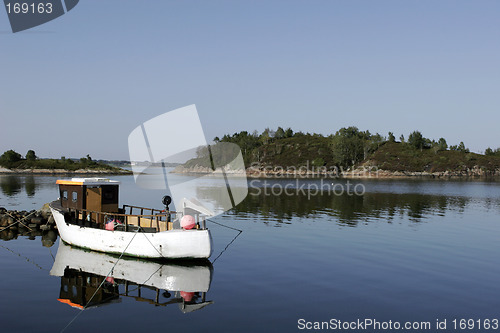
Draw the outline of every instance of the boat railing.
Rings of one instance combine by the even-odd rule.
[[[160,214],[166,212],[158,209],[136,206],[128,205],[124,204],[122,209],[124,213],[126,213],[128,209],[129,213],[127,214],[133,215],[134,211],[140,210],[140,214],[136,214],[139,215],[144,215],[144,212],[151,212],[151,215]]]
[[[135,209],[140,209],[141,213],[145,212],[151,212],[152,214],[132,214],[95,211],[84,209],[80,209],[68,208],[68,217],[67,221],[82,226],[100,229],[107,229],[106,225],[111,222],[113,227],[107,230],[132,231],[138,230],[145,232],[158,232],[171,230],[174,228],[173,221],[177,213],[176,211],[163,211],[156,209],[147,208],[134,206],[124,205],[124,212],[127,207],[131,213]],[[205,220],[201,214],[195,214],[197,224],[197,228],[202,230],[206,229],[206,224]]]
[[[171,229],[168,224],[171,216],[176,214],[176,212],[172,211],[161,213],[145,215],[140,215],[109,212],[95,211],[84,209],[69,209],[68,211],[71,223],[72,222],[79,225],[101,229],[106,229],[106,224],[111,223],[113,224],[113,228],[108,230],[134,231],[139,227],[141,231],[148,232],[156,232],[165,231]]]
[[[128,205],[124,204],[122,207],[122,211],[127,213],[127,209],[130,215],[131,215],[138,210],[140,210],[140,216],[144,216],[144,212],[151,212],[151,215],[164,214],[167,210],[162,210],[138,206]],[[193,215],[195,219],[198,226],[198,228],[203,230],[206,229],[206,217],[204,214],[198,213],[193,213]],[[177,214],[176,212],[172,211],[170,211],[171,216],[168,220],[169,223],[172,219],[172,214]]]

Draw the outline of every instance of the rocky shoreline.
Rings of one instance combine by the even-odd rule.
[[[208,167],[201,166],[197,166],[186,168],[181,165],[180,165],[175,168],[175,169],[171,171],[171,173],[186,174],[210,174],[212,173],[216,175],[220,174],[222,176],[223,172],[227,174],[238,175],[238,174],[243,175],[245,174],[245,170],[241,169],[234,170],[228,169],[222,170],[222,168],[218,168],[214,170]]]
[[[15,239],[19,236],[27,236],[32,239],[37,236],[42,236],[42,242],[44,246],[52,246],[57,237],[58,234],[56,225],[48,204],[45,204],[43,207],[37,210],[26,211],[10,210],[0,207],[0,239],[7,240]]]
[[[230,170],[226,171],[227,174],[236,175],[245,175],[249,178],[321,178],[372,179],[376,178],[393,179],[416,178],[441,179],[474,178],[489,178],[500,177],[500,169],[493,171],[486,170],[477,166],[473,168],[464,168],[463,170],[438,172],[433,172],[423,171],[419,172],[411,171],[396,171],[380,170],[375,167],[361,167],[351,170],[339,170],[337,169],[327,170],[303,168],[295,168],[287,169],[274,167],[257,167],[253,166],[243,170]],[[171,172],[181,174],[207,174],[212,173],[212,169],[206,167],[198,166],[186,168],[179,165]],[[222,174],[222,169],[213,170],[214,175]]]
[[[9,169],[0,167],[0,174],[33,174],[50,175],[65,174],[88,175],[127,175],[132,174],[132,171],[126,170],[115,171],[107,170],[85,169],[72,170],[60,169]]]
[[[451,170],[437,172],[423,171],[397,171],[379,170],[375,168],[364,167],[344,172],[342,175],[343,178],[385,178],[390,179],[413,178],[445,179],[474,178],[489,178],[500,177],[500,168],[493,171],[486,170],[477,166],[470,168],[465,168],[461,170],[449,171]]]

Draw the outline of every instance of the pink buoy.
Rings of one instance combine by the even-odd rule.
[[[180,223],[181,227],[187,230],[189,230],[195,227],[196,223],[194,217],[190,215],[184,215],[182,218]]]
[[[105,229],[108,230],[114,230],[114,220],[109,220],[105,225]]]
[[[181,291],[180,294],[182,298],[183,298],[185,302],[190,302],[192,299],[194,295],[194,292],[187,292]]]

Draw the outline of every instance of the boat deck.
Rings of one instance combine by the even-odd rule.
[[[162,211],[157,209],[126,205],[119,209],[119,213],[94,211],[83,209],[63,208],[58,201],[53,201],[50,206],[64,214],[66,223],[80,226],[90,228],[121,231],[134,232],[138,231],[142,232],[153,233],[167,231],[176,229],[180,229],[180,224],[176,217],[177,213],[174,211]],[[199,214],[195,217],[197,222],[196,229],[206,229],[205,220],[200,221]],[[146,212],[151,214],[143,214]],[[128,214],[124,213],[128,211]]]

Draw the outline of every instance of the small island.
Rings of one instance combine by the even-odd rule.
[[[101,161],[95,161],[88,155],[79,159],[66,158],[64,156],[59,159],[39,158],[36,154],[34,150],[29,150],[24,157],[20,154],[13,150],[9,150],[0,155],[0,174],[75,174],[86,175],[99,174],[122,175],[132,174],[131,171],[107,164]]]
[[[443,137],[437,140],[425,138],[419,130],[411,132],[406,140],[402,134],[397,141],[392,131],[385,137],[378,133],[373,134],[368,131],[362,131],[353,126],[340,129],[333,134],[326,136],[314,133],[295,132],[289,128],[285,130],[280,127],[276,130],[265,129],[260,135],[256,130],[252,133],[245,131],[214,138],[214,148],[220,143],[234,143],[240,147],[246,170],[239,170],[250,177],[285,177],[324,176],[354,178],[395,178],[420,176],[433,178],[470,177],[493,177],[500,176],[500,148],[495,149],[487,148],[483,154],[473,153],[461,142],[457,145],[449,145]],[[173,172],[180,173],[207,173],[212,171],[207,149],[198,149],[198,156],[177,167]]]

